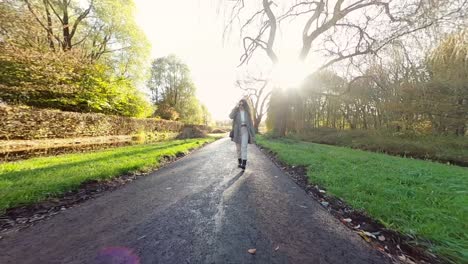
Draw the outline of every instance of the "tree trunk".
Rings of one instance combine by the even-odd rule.
[[[271,100],[273,100],[275,114],[274,115],[275,120],[274,121],[273,132],[275,136],[277,136],[282,137],[286,135],[287,117],[287,111],[288,111],[287,107],[289,100],[287,97],[287,93],[283,92],[284,91],[278,90],[281,88],[275,88],[276,90],[272,95],[272,99],[270,99],[270,103],[271,105]]]
[[[44,7],[45,7],[47,22],[47,39],[49,43],[49,47],[54,51],[55,51],[55,47],[53,39],[53,38],[52,20],[49,8],[49,1],[47,0],[43,0]]]
[[[70,28],[68,10],[68,2],[67,0],[63,0],[63,7],[62,5],[63,11],[63,19],[62,17],[63,23],[63,49],[64,51],[71,50],[72,47],[71,42]]]

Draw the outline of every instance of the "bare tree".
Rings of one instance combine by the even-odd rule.
[[[274,65],[280,61],[273,45],[277,39],[276,34],[282,23],[301,20],[302,26],[301,47],[298,53],[298,60],[305,61],[311,52],[319,55],[325,59],[318,64],[317,72],[335,64],[352,61],[356,57],[367,55],[377,55],[386,46],[403,37],[428,28],[444,21],[466,17],[467,0],[435,0],[431,1],[423,0],[319,0],[313,1],[291,0],[282,2],[282,8],[270,0],[248,3],[243,0],[234,0],[232,15],[227,28],[231,28],[236,15],[241,22],[240,30],[243,46],[243,53],[240,58],[240,65],[247,64],[258,50],[263,50]],[[285,124],[285,109],[276,109],[276,124]],[[280,127],[275,129],[281,136],[286,130]],[[245,11],[254,10],[250,16],[241,16]],[[256,2],[257,6],[252,7]]]
[[[252,100],[253,106],[253,110],[254,126],[255,132],[259,132],[259,126],[263,119],[266,113],[266,103],[271,95],[271,90],[268,90],[268,86],[269,82],[268,79],[263,79],[254,77],[250,75],[248,77],[242,80],[237,80],[236,85],[238,87],[245,92],[246,95]]]
[[[265,52],[273,64],[280,62],[274,47],[277,31],[281,23],[299,18],[306,18],[302,30],[302,46],[298,55],[299,60],[305,60],[311,51],[320,53],[330,59],[321,64],[319,70],[353,57],[368,54],[375,54],[391,42],[404,36],[429,27],[449,18],[453,18],[466,16],[464,10],[468,7],[467,0],[437,0],[433,1],[421,0],[330,0],[308,1],[290,0],[284,10],[273,10],[275,3],[270,0],[262,0],[260,8],[243,22],[240,28],[244,51],[240,59],[240,65],[248,62],[259,48]],[[235,0],[234,9],[231,16],[238,16],[247,9],[243,0]],[[236,20],[232,17],[229,24]],[[253,36],[251,32],[257,32]]]

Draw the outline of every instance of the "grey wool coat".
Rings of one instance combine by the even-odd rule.
[[[231,112],[229,116],[233,121],[232,125],[233,137],[231,140],[238,144],[241,144],[241,117],[240,112],[238,107],[236,106]],[[255,132],[250,114],[246,111],[246,116],[245,114],[246,119],[247,129],[249,133],[249,138],[248,143],[250,144],[255,143]]]

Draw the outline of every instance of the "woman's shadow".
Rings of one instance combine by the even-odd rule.
[[[231,187],[244,173],[243,169],[241,172],[240,172],[231,179],[225,184],[225,189],[227,189]]]

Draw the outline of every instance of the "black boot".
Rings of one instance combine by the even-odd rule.
[[[238,168],[241,168],[242,164],[242,159],[239,158],[238,161]]]
[[[243,171],[244,169],[245,171],[246,167],[247,160],[242,160],[242,164],[241,167]]]

